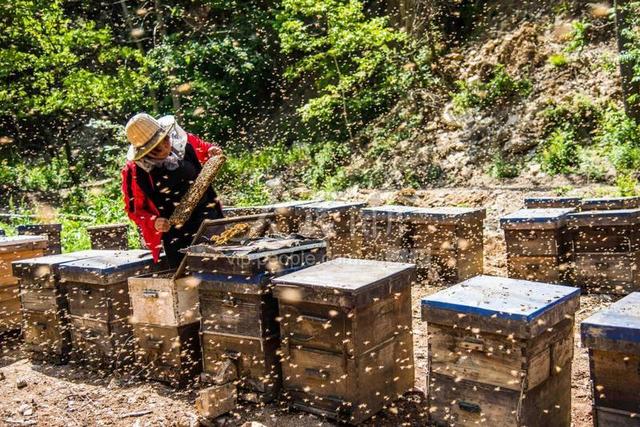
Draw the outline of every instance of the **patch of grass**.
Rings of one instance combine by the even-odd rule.
[[[562,68],[568,65],[569,61],[567,57],[563,54],[561,53],[554,53],[548,58],[548,62],[553,66],[557,68]]]
[[[577,173],[587,178],[592,181],[603,182],[605,179],[609,164],[605,155],[600,148],[601,147],[578,147],[577,153],[578,157],[578,162]]]
[[[481,109],[511,100],[517,97],[528,97],[532,91],[533,86],[530,80],[516,78],[507,73],[505,66],[501,64],[496,66],[487,82],[475,81],[461,81],[455,82],[459,90],[454,94],[452,99],[455,111],[462,113],[471,108],[477,108]]]
[[[556,187],[553,191],[556,196],[560,197],[565,196],[571,192],[574,189],[573,186],[567,185],[564,186]]]
[[[540,158],[542,169],[553,175],[572,172],[577,163],[577,145],[575,139],[575,135],[573,131],[566,129],[558,129],[552,133],[548,139],[543,144],[543,149]]]
[[[490,175],[496,178],[501,179],[516,178],[520,173],[520,165],[515,162],[509,161],[505,159],[501,152],[499,152],[494,155],[492,163],[489,170]]]
[[[638,195],[637,184],[637,179],[630,175],[626,174],[622,174],[617,177],[616,182],[616,186],[618,190],[620,196],[625,197]]]

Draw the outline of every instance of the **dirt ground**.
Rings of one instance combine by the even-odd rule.
[[[0,396],[0,425],[17,426],[199,426],[194,409],[195,390],[177,391],[160,383],[142,381],[137,372],[94,373],[75,365],[57,366],[33,364],[26,357],[17,338],[5,337],[0,341]],[[405,195],[389,195],[394,201],[403,196],[411,198],[410,203],[421,205],[466,205],[487,207],[487,219],[485,229],[485,274],[505,275],[505,249],[497,218],[520,207],[525,192],[515,189],[489,190],[437,190]],[[234,426],[253,421],[269,426],[331,426],[336,424],[312,415],[291,411],[279,404],[260,405],[248,404],[238,408],[234,414],[214,421],[211,425],[222,426]],[[573,424],[580,427],[591,425],[591,398],[587,352],[579,346],[579,328],[576,326],[576,346],[573,364],[572,405]],[[438,290],[434,287],[417,285],[413,290],[414,345],[417,389],[425,390],[427,355],[426,325],[420,320],[420,299]],[[369,425],[426,425],[428,409],[419,396],[413,396],[385,410],[369,421]],[[613,301],[609,296],[581,296],[581,306],[576,317],[576,324]],[[389,201],[377,194],[376,199]]]

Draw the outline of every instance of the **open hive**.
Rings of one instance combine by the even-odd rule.
[[[638,273],[640,251],[640,209],[626,209],[623,210],[585,211],[568,214],[568,225],[572,234],[573,250],[574,283],[589,292],[598,293],[627,294],[640,288],[640,277]]]
[[[422,319],[427,322],[429,341],[429,367],[427,383],[431,421],[437,425],[473,426],[491,421],[503,426],[571,426],[571,364],[574,348],[574,315],[579,305],[579,288],[489,276],[479,276],[422,299]]]
[[[300,226],[300,219],[299,215],[300,211],[294,208],[317,202],[315,201],[289,201],[274,204],[242,207],[227,207],[223,208],[224,216],[228,218],[250,215],[271,213],[274,214],[274,222],[277,227],[277,232],[284,234],[289,234],[297,231]]]
[[[163,263],[154,264],[148,251],[138,250],[109,252],[111,254],[66,263],[59,265],[60,277],[68,298],[73,351],[71,357],[87,366],[107,369],[133,362],[132,335],[131,327],[129,323],[130,307],[127,278],[166,268]]]
[[[299,218],[300,224],[297,232],[308,237],[324,239],[327,243],[327,254],[329,258],[333,258],[342,256],[349,257],[356,257],[360,256],[362,248],[361,219],[360,211],[367,204],[363,202],[331,201],[321,201],[294,207],[294,214]]]
[[[8,237],[0,237],[0,333],[16,330],[20,328],[22,319],[19,292],[18,278],[13,275],[12,266],[12,262],[21,259],[43,256],[48,244],[46,236],[27,236],[19,235]]]
[[[68,320],[68,303],[65,291],[61,285],[59,266],[65,263],[103,255],[108,255],[110,251],[96,251],[90,250],[65,254],[61,254],[25,259],[13,262],[13,275],[18,278],[21,291],[21,299],[23,322],[23,335],[25,347],[32,359],[51,362],[61,364],[67,361],[71,348],[71,341]]]
[[[238,387],[238,397],[252,401],[268,401],[274,399],[281,387],[280,362],[276,353],[279,347],[278,305],[271,291],[271,278],[324,261],[326,243],[320,240],[303,238],[295,235],[287,237],[263,237],[233,240],[226,245],[199,244],[187,248],[187,273],[198,280],[199,305],[201,318],[203,369],[202,381],[215,385],[213,389],[202,390],[200,399],[203,408],[212,397],[219,398],[220,389],[229,389],[225,384],[233,381]]]
[[[589,349],[590,369],[594,410],[594,424],[598,426],[640,426],[640,293],[635,292],[623,298],[609,307],[593,315],[581,323],[582,346]]]
[[[552,283],[566,283],[570,282],[572,238],[566,226],[568,214],[575,211],[571,208],[536,208],[519,210],[500,219],[500,226],[504,230],[507,253],[508,276],[512,278]]]
[[[284,394],[291,407],[354,424],[359,423],[369,418],[413,387],[414,379],[411,298],[411,285],[416,276],[414,264],[340,258],[274,279],[276,297],[279,303]]]

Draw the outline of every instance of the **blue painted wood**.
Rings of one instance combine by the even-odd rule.
[[[640,197],[634,197],[622,197],[600,198],[595,198],[583,199],[582,204],[583,208],[590,209],[596,209],[599,207],[609,205],[616,205],[625,206],[631,208],[635,208],[640,206]]]
[[[507,215],[500,219],[500,225],[503,227],[513,224],[536,224],[543,223],[560,225],[564,223],[568,215],[576,210],[573,208],[534,208],[532,209],[522,209]]]
[[[324,212],[338,212],[353,209],[359,209],[365,207],[367,204],[364,202],[333,201],[321,201],[298,206],[296,206],[295,209],[299,209],[307,211]]]
[[[417,207],[407,214],[412,219],[422,219],[427,220],[429,219],[443,222],[452,221],[456,221],[468,219],[475,217],[479,219],[484,219],[486,216],[486,210],[483,208],[449,207],[435,207],[431,208],[421,207]]]
[[[557,202],[569,204],[574,204],[578,205],[583,200],[579,197],[528,197],[524,199],[525,205],[532,203],[540,203],[540,204]]]
[[[60,270],[66,272],[93,272],[103,276],[131,269],[135,269],[150,265],[153,261],[149,251],[143,250],[128,250],[126,251],[107,251],[111,254],[64,263],[60,265]]]
[[[417,207],[398,205],[385,205],[383,206],[366,208],[361,211],[363,218],[401,218],[406,217],[408,213],[415,211]]]
[[[543,314],[554,307],[579,296],[581,290],[573,287],[556,285],[544,283],[490,276],[478,276],[422,299],[422,307],[433,308],[452,311],[463,314],[472,314],[485,317],[496,317],[529,323],[533,322]]]
[[[602,311],[598,312],[585,320],[581,324],[581,335],[583,340],[591,339],[595,341],[603,339],[614,341],[626,341],[636,343],[640,343],[640,292],[634,292],[623,298]]]

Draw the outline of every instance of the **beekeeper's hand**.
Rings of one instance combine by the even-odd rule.
[[[214,144],[209,148],[208,152],[209,156],[213,157],[214,156],[219,156],[223,154],[223,153],[222,149],[218,146]]]
[[[158,232],[166,232],[170,230],[171,226],[171,225],[168,219],[160,217],[156,218],[156,219],[154,224],[155,228]]]

